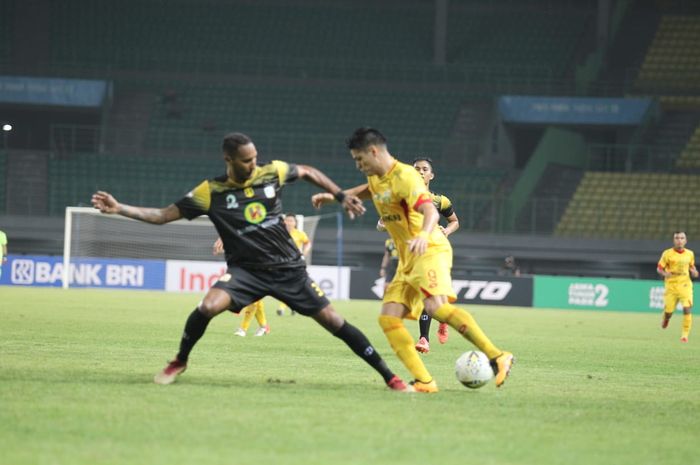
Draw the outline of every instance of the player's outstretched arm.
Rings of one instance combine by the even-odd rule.
[[[109,192],[99,191],[93,195],[91,200],[93,207],[106,214],[116,214],[137,220],[153,224],[165,224],[176,220],[182,218],[182,214],[177,206],[173,204],[163,208],[148,208],[128,205],[119,203]]]
[[[332,203],[336,200],[332,194],[323,192],[315,194],[311,197],[311,201],[314,208],[319,209],[324,205]],[[347,195],[353,195],[362,200],[366,200],[371,199],[371,194],[368,187],[368,184],[363,184],[343,191]]]
[[[314,167],[307,165],[297,165],[299,172],[299,177],[323,189],[339,202],[351,218],[364,214],[366,210],[361,201],[356,195],[343,191],[338,185],[322,172]]]

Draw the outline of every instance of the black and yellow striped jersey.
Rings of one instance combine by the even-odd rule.
[[[448,197],[443,195],[430,192],[430,195],[432,202],[440,214],[445,218],[452,216],[455,212],[452,204]]]
[[[280,161],[274,161],[256,167],[250,178],[241,184],[235,182],[226,175],[204,181],[175,204],[185,218],[192,219],[201,215],[206,215],[210,218],[223,242],[227,264],[250,268],[263,268],[300,267],[304,265],[301,254],[285,227],[280,192],[286,183],[295,181],[298,177],[297,165]]]

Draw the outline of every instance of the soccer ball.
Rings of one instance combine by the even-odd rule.
[[[493,370],[487,357],[483,352],[477,351],[470,351],[462,354],[456,361],[455,372],[457,380],[461,382],[466,387],[472,389],[476,389],[481,387],[488,383],[494,376]]]

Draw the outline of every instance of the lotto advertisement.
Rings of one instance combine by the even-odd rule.
[[[663,308],[663,281],[565,277],[559,276],[509,277],[490,276],[461,280],[453,279],[453,288],[458,298],[457,302],[465,304],[519,306],[542,308],[625,311],[656,312]],[[69,270],[70,287],[82,288],[87,287],[156,290],[176,292],[205,292],[226,270],[225,263],[210,261],[149,260],[107,258],[79,258],[72,261]],[[309,274],[330,299],[382,299],[385,280],[363,269],[350,271],[350,267],[308,266]],[[63,285],[63,257],[9,255],[7,263],[3,264],[0,285],[59,287]]]
[[[526,306],[532,306],[533,277],[516,278],[492,276],[490,277],[477,277],[467,280],[453,280],[452,286],[457,296],[457,303],[487,305]],[[384,284],[384,279],[369,273],[365,270],[354,270],[351,276],[350,289],[350,297],[354,299],[382,299]]]

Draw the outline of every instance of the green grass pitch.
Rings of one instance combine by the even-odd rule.
[[[188,371],[171,387],[152,384],[152,376],[175,354],[184,321],[201,296],[149,292],[0,288],[0,453],[3,464],[400,464],[697,464],[697,438],[700,433],[700,327],[687,345],[679,343],[681,315],[663,332],[656,314],[544,310],[477,306],[470,310],[497,345],[515,352],[518,362],[504,388],[497,390],[492,383],[479,390],[466,390],[454,379],[453,364],[460,353],[472,347],[453,332],[446,346],[433,342],[431,353],[423,357],[442,390],[434,396],[388,392],[379,376],[309,318],[274,315],[274,301],[265,302],[272,333],[262,338],[232,336],[241,318],[228,312],[216,318],[192,354]],[[391,351],[377,324],[378,301],[335,302],[337,309],[366,333],[398,375],[409,377]],[[406,322],[414,335],[418,324]]]

